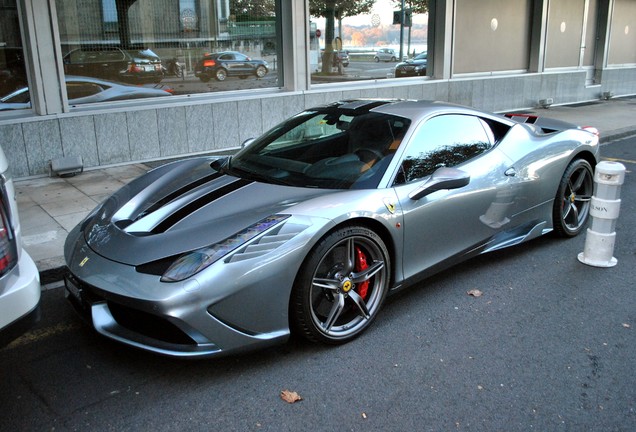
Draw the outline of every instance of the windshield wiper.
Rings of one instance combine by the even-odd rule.
[[[224,166],[223,169],[224,173],[235,176],[241,178],[255,181],[259,181],[265,183],[283,185],[287,186],[291,186],[291,184],[281,179],[239,167],[235,166]]]

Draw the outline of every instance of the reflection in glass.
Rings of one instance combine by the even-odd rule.
[[[15,0],[6,0],[2,2],[2,9],[0,13],[0,99],[4,98],[16,91],[27,88],[27,81],[17,7]],[[28,98],[28,90],[22,90],[19,97],[21,101]],[[4,109],[2,103],[0,103],[0,110]]]
[[[493,143],[487,130],[488,125],[480,119],[472,116],[460,115],[442,115],[430,119],[417,131],[405,153],[400,172],[395,182],[399,184],[419,179],[431,174],[437,169],[443,167],[454,167],[475,157],[490,149]]]
[[[407,156],[403,162],[402,168],[404,179],[403,183],[422,178],[431,174],[440,167],[453,167],[470,159],[482,153],[490,147],[489,143],[476,142],[469,144],[458,144],[450,146],[439,147],[426,153],[420,153],[416,156]]]
[[[419,58],[416,73],[397,74],[396,65],[400,62],[427,52],[428,40],[428,1],[405,2],[405,15],[403,24],[399,13],[400,1],[374,0],[341,1],[309,0],[309,5],[311,17],[309,54],[312,84],[348,81],[385,79],[402,76],[426,76],[426,65],[422,66]]]
[[[232,0],[56,0],[56,5],[65,74],[91,77],[135,85],[151,85],[174,94],[188,94],[258,88],[279,87],[278,72],[281,60],[277,49],[278,25],[275,13],[277,0],[250,1]]]

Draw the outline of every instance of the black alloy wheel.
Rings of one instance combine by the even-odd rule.
[[[359,336],[371,323],[379,311],[388,291],[390,275],[390,264],[388,252],[382,240],[375,232],[360,226],[347,226],[334,231],[321,240],[309,254],[299,273],[292,293],[291,308],[292,326],[308,340],[330,344],[340,344],[345,343]]]
[[[576,236],[584,227],[588,219],[593,191],[593,170],[590,164],[584,159],[576,159],[570,163],[564,173],[559,185],[553,208],[553,217],[554,231],[558,236],[567,238]]]

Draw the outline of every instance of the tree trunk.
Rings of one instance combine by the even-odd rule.
[[[331,73],[333,62],[333,47],[332,45],[334,38],[335,10],[335,0],[326,0],[325,11],[326,26],[325,33],[325,49],[322,58],[322,73]]]

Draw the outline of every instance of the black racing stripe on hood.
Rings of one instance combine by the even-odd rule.
[[[195,211],[216,200],[221,198],[226,195],[246,186],[254,182],[250,180],[240,179],[213,191],[191,202],[168,217],[150,231],[154,234],[158,234],[164,232]]]
[[[173,200],[198,187],[204,184],[222,176],[223,174],[220,172],[216,172],[212,174],[204,177],[203,177],[196,181],[188,184],[169,194],[160,200],[153,204],[141,214],[136,218],[138,219],[157,210]]]

